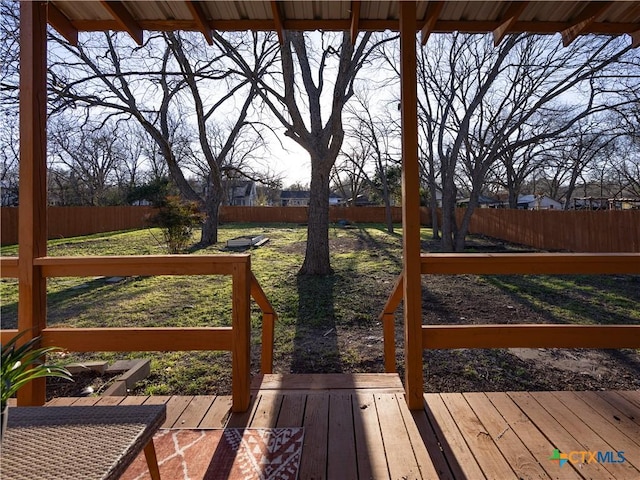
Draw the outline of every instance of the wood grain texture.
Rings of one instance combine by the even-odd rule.
[[[422,335],[423,347],[429,349],[484,348],[635,348],[640,348],[640,325],[616,325],[610,326],[588,325],[552,325],[531,324],[527,325],[434,325],[422,326]]]
[[[45,2],[20,2],[20,61],[19,128],[20,132],[19,193],[20,197],[18,234],[19,238],[18,254],[19,258],[18,271],[18,330],[27,332],[17,343],[22,344],[39,335],[46,326],[47,305],[46,298],[46,281],[39,267],[34,264],[35,259],[46,256],[47,248],[47,137],[46,130],[47,108],[47,42],[46,38],[47,6]],[[40,378],[26,384],[17,394],[19,406],[44,405],[46,398],[45,378]]]
[[[186,397],[98,397],[58,399],[48,404],[55,405],[167,404],[167,415],[174,428],[194,424],[200,416],[199,428],[288,427],[303,427],[305,438],[299,478],[311,479],[334,478],[383,479],[387,478],[436,479],[471,478],[583,479],[590,478],[636,479],[640,473],[637,468],[638,448],[637,423],[623,412],[633,416],[639,412],[635,402],[640,398],[639,391],[591,392],[491,392],[425,394],[424,410],[410,412],[400,393],[373,393],[366,389],[352,391],[330,388],[303,393],[298,390],[273,389],[256,392],[248,410],[241,413],[231,413],[231,397],[200,396]],[[627,465],[619,465],[588,462],[561,466],[549,458],[555,448],[565,453],[596,448],[600,441],[603,448],[629,452]]]
[[[640,253],[485,253],[423,253],[421,256],[422,274],[450,275],[463,274],[507,274],[512,275],[521,274],[640,274]]]
[[[399,2],[401,103],[402,149],[402,195],[403,217],[403,270],[404,278],[403,291],[404,307],[405,377],[406,401],[411,409],[422,409],[423,378],[422,365],[422,343],[420,337],[422,321],[422,301],[420,263],[421,240],[420,233],[420,196],[418,150],[417,85],[416,32],[416,2]]]
[[[42,332],[43,345],[58,346],[70,351],[79,352],[121,351],[125,352],[138,351],[158,351],[219,350],[232,351],[233,347],[232,329],[228,327],[146,327],[138,328],[49,328]]]

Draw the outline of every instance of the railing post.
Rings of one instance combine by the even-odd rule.
[[[395,312],[403,299],[404,285],[404,273],[402,272],[397,278],[392,291],[386,303],[380,316],[380,319],[383,325],[384,353],[385,371],[388,373],[396,373],[395,344]]]
[[[46,80],[47,62],[46,28],[47,24],[47,3],[42,1],[20,1],[20,165],[19,192],[20,196],[18,233],[19,241],[19,257],[18,274],[19,282],[18,331],[28,331],[21,339],[21,344],[39,335],[46,326],[46,279],[42,276],[40,267],[34,265],[34,259],[46,256],[47,240],[46,140],[47,96]],[[44,405],[46,398],[46,380],[42,378],[28,383],[18,393],[18,406]]]
[[[244,258],[239,260],[233,265],[232,324],[233,349],[232,354],[232,412],[243,412],[248,409],[250,402],[250,346],[251,326],[250,311],[251,289],[251,265],[250,256],[248,255]]]
[[[395,344],[395,315],[393,314],[383,313],[382,317],[384,345],[384,356],[385,372],[390,373],[396,373]]]
[[[422,320],[420,254],[421,246],[420,237],[419,172],[418,153],[416,33],[417,29],[415,1],[399,1],[400,11],[401,101],[402,151],[403,248],[404,276],[404,308],[405,372],[406,401],[410,409],[423,409],[423,390],[422,339],[421,332]]]
[[[271,313],[263,313],[262,324],[262,340],[261,363],[261,374],[269,374],[273,372],[273,354],[274,332],[275,314]]]

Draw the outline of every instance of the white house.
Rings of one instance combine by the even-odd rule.
[[[243,181],[233,180],[226,183],[227,201],[226,203],[231,206],[255,206],[257,201],[256,184],[252,181]]]

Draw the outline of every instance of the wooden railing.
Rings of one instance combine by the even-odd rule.
[[[232,327],[154,328],[47,328],[46,323],[41,330],[42,346],[57,346],[73,352],[126,351],[167,351],[222,350],[232,352],[232,375],[233,411],[244,411],[249,407],[250,393],[250,299],[252,295],[263,312],[261,371],[265,373],[272,373],[274,324],[277,316],[257,280],[251,271],[250,254],[230,255],[187,256],[181,255],[146,256],[56,257],[36,258],[34,262],[43,278],[54,277],[119,276],[192,275],[228,275],[232,277]],[[4,278],[17,278],[19,269],[19,259],[14,257],[0,257],[0,275]],[[19,332],[11,329],[0,331],[3,344]]]
[[[640,325],[617,325],[609,326],[587,325],[544,325],[540,324],[492,325],[422,325],[422,349],[487,348],[640,348]],[[505,274],[640,274],[640,254],[631,253],[627,254],[542,253],[448,254],[421,254],[421,273],[435,275],[484,274],[488,275]],[[400,274],[380,316],[383,326],[384,337],[385,371],[396,372],[394,313],[403,299],[404,278]]]

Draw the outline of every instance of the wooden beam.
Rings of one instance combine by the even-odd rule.
[[[633,48],[637,48],[640,47],[640,30],[637,31],[632,33],[631,36],[632,41],[631,45]]]
[[[596,348],[601,349],[640,348],[640,325],[617,325],[611,326],[587,325],[531,325],[431,325],[422,327],[422,337],[424,349],[492,348]]]
[[[176,327],[174,328],[47,328],[42,333],[42,341],[44,346],[58,346],[72,352],[101,352],[172,351],[212,351],[216,350],[233,351],[231,327]]]
[[[561,34],[563,41],[563,45],[566,47],[570,45],[580,34],[584,33],[586,28],[601,16],[606,10],[612,6],[614,2],[589,2],[576,18],[572,22],[571,26],[563,30]]]
[[[20,131],[19,202],[19,262],[18,267],[19,289],[18,312],[18,331],[27,331],[20,340],[22,344],[39,335],[46,326],[46,279],[42,277],[39,267],[34,264],[35,259],[46,255],[47,241],[47,150],[46,133],[47,111],[47,2],[23,1],[20,5],[20,91],[19,95],[20,111],[19,125]],[[43,378],[28,384],[18,392],[18,406],[41,405],[45,402],[45,383]]]
[[[276,31],[280,45],[283,45],[284,41],[284,29],[282,16],[280,12],[279,2],[273,0],[270,2],[272,11],[273,18],[273,22],[272,29]]]
[[[261,369],[262,374],[272,373],[273,367],[273,357],[274,329],[277,316],[274,310],[262,288],[254,274],[250,271],[251,285],[251,295],[262,311],[262,336]]]
[[[78,42],[78,31],[64,14],[52,3],[47,3],[47,15],[48,23],[73,46],[77,46]]]
[[[251,284],[251,267],[250,258],[245,264],[237,263],[233,264],[232,309],[232,326],[233,340],[232,363],[232,391],[233,399],[232,412],[243,412],[248,409],[250,402],[250,353],[251,329],[250,306]]]
[[[204,36],[206,40],[209,45],[213,45],[213,40],[212,31],[209,25],[207,20],[202,6],[200,2],[192,1],[187,1],[186,3],[197,25],[199,30]]]
[[[423,376],[421,335],[422,313],[420,258],[421,241],[420,236],[420,207],[418,145],[416,32],[417,28],[416,13],[416,4],[413,0],[400,2],[400,52],[402,152],[403,251],[404,275],[403,288],[404,310],[405,374],[406,400],[409,408],[414,410],[423,408]]]
[[[398,277],[397,277],[393,287],[390,295],[384,307],[380,317],[386,314],[393,314],[396,310],[400,303],[403,299],[403,295],[404,283],[403,284],[404,275],[402,271]]]
[[[499,27],[494,30],[493,29],[494,45],[498,46],[504,38],[510,31],[513,26],[517,21],[519,17],[524,11],[528,5],[529,1],[513,1],[507,9]]]
[[[493,253],[487,254],[459,253],[421,254],[422,274],[446,275],[469,274],[616,274],[640,274],[640,253],[544,253]]]
[[[440,14],[444,6],[444,1],[435,1],[433,2],[429,2],[426,12],[424,22],[425,22],[421,30],[421,44],[424,46],[427,42],[430,35],[433,31]]]
[[[4,345],[17,335],[19,334],[19,330],[15,329],[4,329],[0,330],[0,344]]]
[[[383,327],[384,355],[385,373],[396,373],[396,360],[395,356],[396,352],[395,343],[395,314],[384,314],[381,316]]]
[[[0,278],[19,278],[19,269],[18,267],[19,263],[17,257],[0,257]]]
[[[233,254],[231,255],[212,255],[198,256],[176,255],[154,255],[67,257],[45,257],[36,259],[34,263],[42,268],[42,275],[46,277],[91,276],[101,275],[108,276],[131,276],[138,275],[142,276],[165,275],[231,275],[235,264],[245,265],[249,260],[250,256],[246,254]]]
[[[359,20],[360,15],[361,3],[359,0],[352,0],[351,5],[351,24],[350,31],[351,41],[352,45],[355,45],[358,33],[359,33]]]
[[[404,292],[404,275],[402,271],[397,278],[391,293],[387,301],[379,318],[383,325],[384,354],[385,372],[389,373],[396,372],[395,343],[395,312],[403,298]]]
[[[122,3],[123,2],[110,0],[101,0],[101,4],[105,7],[112,16],[120,28],[117,30],[122,30],[127,32],[139,46],[143,44],[143,29],[137,22]]]

